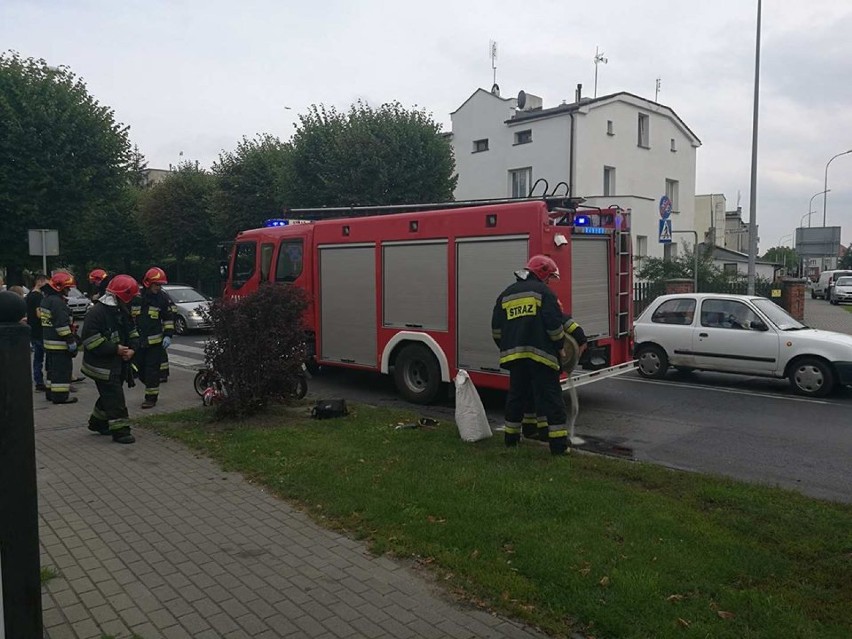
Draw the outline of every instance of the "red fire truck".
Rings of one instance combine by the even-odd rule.
[[[425,404],[434,400],[459,369],[465,369],[478,387],[508,388],[508,373],[498,367],[498,350],[491,339],[491,312],[497,297],[532,254],[547,254],[557,262],[563,277],[552,285],[564,308],[580,323],[589,339],[589,347],[571,378],[576,386],[622,373],[632,368],[632,270],[629,210],[583,208],[577,199],[550,197],[417,206],[291,210],[287,219],[267,221],[267,226],[238,233],[224,269],[227,276],[225,296],[244,296],[256,290],[261,282],[286,283],[305,288],[311,300],[306,316],[309,349],[317,364],[370,370],[392,375],[401,394],[409,401]]]

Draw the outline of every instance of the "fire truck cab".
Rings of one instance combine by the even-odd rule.
[[[576,386],[625,372],[632,368],[632,267],[629,212],[618,208],[581,209],[577,200],[550,197],[545,198],[395,207],[293,210],[286,220],[270,220],[265,227],[238,233],[228,261],[225,296],[245,296],[265,282],[299,286],[309,294],[310,304],[305,316],[308,345],[317,364],[371,370],[393,375],[400,393],[409,401],[425,404],[434,400],[459,369],[465,369],[477,386],[507,389],[509,373],[498,366],[499,353],[491,337],[491,313],[497,297],[532,254],[547,254],[557,262],[563,277],[551,285],[566,311],[580,323],[589,339],[589,348],[571,378]]]

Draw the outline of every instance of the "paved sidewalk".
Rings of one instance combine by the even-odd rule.
[[[42,567],[52,567],[61,573],[43,588],[44,622],[48,639],[154,638],[267,638],[286,637],[327,638],[366,637],[542,637],[532,630],[490,614],[453,603],[418,573],[388,558],[371,556],[363,544],[322,528],[280,500],[177,443],[136,428],[137,444],[121,445],[86,431],[85,424],[96,394],[93,382],[77,383],[79,404],[54,406],[37,393],[35,409]],[[171,381],[161,388],[159,412],[200,405],[192,387],[192,371],[173,369]],[[142,387],[128,392],[131,416],[141,415]]]
[[[805,316],[804,323],[813,328],[838,332],[852,335],[852,313],[846,310],[847,306],[835,306],[826,301],[818,299],[811,299],[808,293],[806,293],[805,306]]]

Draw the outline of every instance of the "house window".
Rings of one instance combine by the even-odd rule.
[[[523,198],[528,197],[530,191],[531,179],[531,167],[526,168],[509,170],[510,193],[510,197],[515,198]]]
[[[738,275],[738,265],[735,263],[725,263],[723,266],[723,273],[726,275]]]
[[[532,142],[532,130],[522,130],[524,131],[519,131],[514,134],[515,145],[527,144]]]
[[[603,182],[603,196],[610,196],[615,195],[616,191],[615,180],[615,167],[606,166],[604,167]]]
[[[666,179],[665,193],[672,203],[672,211],[675,213],[679,213],[679,182],[676,180]]]
[[[607,135],[611,135],[610,136],[614,135],[614,128],[613,121],[611,120],[607,120]]]
[[[676,142],[675,138],[671,138],[670,143],[670,148],[671,152],[676,152],[677,150]]]
[[[664,260],[669,261],[676,259],[678,251],[678,244],[673,242],[671,243],[664,244]]]
[[[483,152],[489,150],[489,143],[488,139],[481,139],[473,141],[473,153]]]
[[[638,146],[645,148],[650,148],[650,139],[649,135],[650,119],[648,115],[639,113],[638,116],[638,138],[637,142]]]
[[[636,245],[635,256],[638,258],[642,258],[647,257],[648,253],[648,237],[640,235],[636,237]]]

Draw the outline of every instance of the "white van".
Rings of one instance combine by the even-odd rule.
[[[821,273],[819,279],[812,289],[811,294],[811,298],[818,298],[830,300],[831,290],[837,278],[844,276],[852,276],[852,270],[826,270]]]

